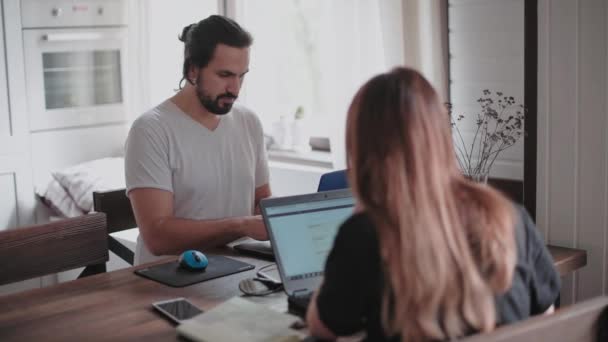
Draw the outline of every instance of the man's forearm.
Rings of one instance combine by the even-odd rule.
[[[169,218],[160,219],[144,229],[140,229],[147,246],[153,254],[158,255],[177,254],[182,252],[187,249],[205,249],[214,247],[224,245],[245,235],[243,229],[247,221],[247,217],[231,218],[212,220],[191,220],[171,217]]]

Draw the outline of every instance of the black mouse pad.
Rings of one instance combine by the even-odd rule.
[[[180,268],[177,261],[151,266],[147,268],[139,269],[134,271],[137,275],[174,287],[181,287],[208,280],[253,269],[253,265],[226,257],[217,255],[207,255],[209,263],[207,267],[204,271],[192,271]]]

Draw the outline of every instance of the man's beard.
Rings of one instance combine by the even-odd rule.
[[[209,95],[205,94],[203,90],[199,88],[200,82],[197,82],[196,91],[197,96],[200,102],[206,110],[214,114],[219,115],[224,115],[230,112],[231,108],[232,110],[233,103],[228,103],[224,105],[220,105],[220,100],[223,98],[237,99],[237,96],[229,92],[219,95],[213,100]]]

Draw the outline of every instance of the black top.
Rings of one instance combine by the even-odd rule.
[[[352,215],[340,228],[326,263],[323,285],[320,289],[317,302],[320,319],[331,331],[340,336],[349,335],[364,329],[367,333],[367,339],[371,341],[399,340],[398,336],[388,339],[383,332],[381,320],[381,309],[383,278],[378,240],[374,226],[369,217],[365,213]],[[514,322],[545,311],[554,303],[558,296],[560,287],[560,278],[553,264],[553,260],[532,220],[524,208],[518,206],[519,219],[516,226],[517,260],[512,286],[506,293],[496,298],[497,320],[499,324]]]

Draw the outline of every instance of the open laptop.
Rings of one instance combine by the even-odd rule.
[[[264,258],[270,260],[275,260],[272,247],[269,241],[254,241],[251,239],[248,241],[240,241],[232,247],[237,251],[242,253]],[[338,170],[332,172],[326,173],[321,176],[318,186],[317,192],[321,192],[348,188],[346,174],[346,170]]]
[[[260,204],[264,221],[268,231],[271,244],[284,289],[288,296],[289,311],[303,316],[313,291],[319,286],[322,281],[326,258],[333,245],[334,239],[340,226],[352,213],[354,209],[354,199],[349,189],[286,197],[263,199]]]

